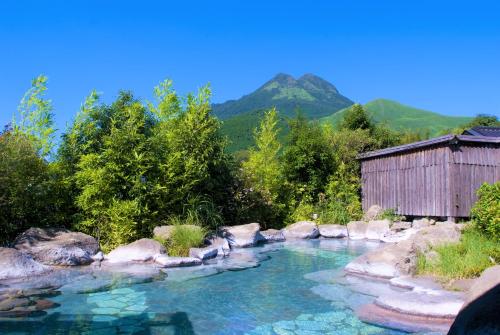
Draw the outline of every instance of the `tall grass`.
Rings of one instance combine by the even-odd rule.
[[[195,247],[199,247],[203,246],[205,237],[207,232],[206,229],[201,226],[198,218],[194,215],[189,215],[184,219],[178,216],[172,216],[167,223],[173,227],[172,233],[167,240],[157,237],[156,240],[163,244],[167,250],[168,255],[173,256],[182,256],[184,257],[189,255],[189,249]]]
[[[471,278],[477,277],[487,268],[493,265],[500,263],[500,241],[488,237],[482,234],[476,228],[468,228],[462,235],[460,242],[455,244],[451,244],[434,248],[439,256],[436,260],[432,261],[426,259],[424,255],[420,255],[418,259],[418,274],[429,274],[437,276],[444,280]]]

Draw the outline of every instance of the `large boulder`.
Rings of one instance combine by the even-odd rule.
[[[499,320],[500,302],[500,264],[486,269],[476,281],[467,293],[465,302],[461,310],[455,320],[450,330],[449,335],[475,334],[500,334],[500,324]]]
[[[113,250],[106,256],[106,260],[110,263],[135,262],[145,262],[152,261],[158,256],[166,253],[165,247],[155,240],[143,238],[129,244],[121,246]]]
[[[386,234],[390,232],[390,226],[391,222],[389,220],[385,219],[386,220],[373,220],[368,222],[367,225],[365,234],[365,238],[368,239],[379,240],[383,238],[385,234]]]
[[[249,224],[240,225],[234,226],[228,226],[221,228],[222,236],[226,238],[229,243],[230,247],[250,247],[256,245],[262,238],[260,234],[260,227],[259,223],[251,223]]]
[[[217,236],[210,236],[204,241],[210,246],[217,247],[218,251],[217,256],[224,257],[228,255],[229,255],[230,250],[230,246],[228,240],[225,238]]]
[[[84,265],[93,262],[92,257],[99,251],[99,245],[95,238],[79,232],[72,232],[66,229],[50,228],[31,228],[18,236],[14,243],[14,247],[19,250],[30,255],[35,260],[46,265],[56,265],[63,266]]]
[[[430,249],[435,247],[442,246],[448,244],[458,243],[460,239],[461,233],[460,227],[458,225],[451,223],[448,224],[438,225],[424,227],[419,229],[417,233],[412,236],[412,239],[416,248],[418,252],[425,253]]]
[[[321,236],[328,238],[340,238],[347,237],[348,233],[347,226],[343,225],[335,224],[324,224],[322,225],[318,225],[319,232]]]
[[[286,227],[283,231],[286,240],[301,239],[313,239],[319,237],[319,230],[315,222],[307,221],[300,221]]]
[[[275,242],[281,242],[285,241],[285,239],[284,234],[282,230],[271,229],[267,229],[269,230],[261,231],[260,233],[262,237],[263,241],[270,243]]]
[[[376,205],[372,205],[366,212],[363,216],[363,221],[366,221],[377,220],[383,212],[384,211],[381,206]]]
[[[400,276],[414,273],[416,269],[417,257],[415,249],[411,240],[407,240],[393,244],[389,244],[381,248],[370,251],[360,256],[352,261],[345,267],[345,271],[349,273],[388,279]]]
[[[347,226],[348,234],[350,239],[356,239],[354,240],[361,239],[365,239],[366,237],[366,232],[367,226],[366,222],[362,221],[352,221],[347,224]]]
[[[29,277],[42,274],[50,271],[50,267],[44,265],[36,261],[30,256],[16,249],[10,248],[0,248],[0,280],[2,280]]]

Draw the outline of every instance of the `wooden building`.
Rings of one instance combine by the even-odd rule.
[[[447,135],[440,137],[409,144],[360,154],[362,182],[362,204],[365,211],[372,205],[379,205],[384,209],[394,208],[396,213],[410,217],[437,217],[452,220],[469,217],[471,208],[477,199],[476,194],[477,189],[485,182],[492,183],[500,180],[500,138],[487,136],[455,135]]]

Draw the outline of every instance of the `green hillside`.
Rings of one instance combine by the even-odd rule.
[[[299,109],[311,119],[315,119],[330,115],[339,110],[347,107],[353,104],[353,102],[339,93],[335,86],[321,78],[311,74],[307,74],[297,79],[287,74],[279,74],[255,91],[236,100],[232,100],[219,104],[212,105],[213,112],[221,119],[225,120],[240,114],[275,107],[279,110],[280,114],[284,116],[293,116],[296,109]]]
[[[375,122],[380,122],[384,123],[391,128],[397,130],[403,130],[407,129],[414,130],[428,130],[431,136],[437,135],[443,131],[457,127],[471,121],[473,117],[462,117],[448,116],[408,106],[398,103],[398,102],[385,99],[378,99],[365,104],[364,106]],[[321,122],[337,125],[342,118],[345,109],[326,117],[320,119]]]

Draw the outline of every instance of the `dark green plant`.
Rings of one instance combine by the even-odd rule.
[[[484,183],[477,191],[478,200],[471,210],[471,217],[472,221],[479,230],[485,234],[492,237],[495,240],[500,241],[500,181],[493,184]]]

